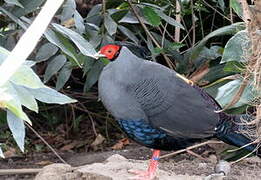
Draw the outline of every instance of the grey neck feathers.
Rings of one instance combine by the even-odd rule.
[[[135,73],[142,64],[143,59],[138,58],[138,57],[131,52],[128,48],[123,46],[121,49],[119,56],[116,58],[114,62],[110,63],[110,70],[116,75],[114,76],[118,81],[125,82],[130,82],[132,78],[133,79],[137,78],[137,74]]]

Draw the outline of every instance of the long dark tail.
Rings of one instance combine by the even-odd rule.
[[[250,118],[245,115],[239,116],[240,115],[234,116],[230,116],[224,113],[224,114],[221,115],[221,121],[217,127],[216,132],[216,137],[221,140],[229,144],[239,147],[241,147],[250,143],[253,141],[248,137],[245,135],[241,133],[244,131],[250,131],[255,127],[250,127],[243,124],[242,119],[245,119]],[[257,144],[252,144],[250,145],[246,146],[243,148],[250,152],[252,152],[257,148]],[[260,158],[261,156],[261,148],[259,148],[256,152],[256,153]]]

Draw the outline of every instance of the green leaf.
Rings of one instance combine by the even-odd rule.
[[[168,48],[172,50],[177,50],[184,46],[185,46],[185,45],[179,42],[173,42],[173,44],[172,42]]]
[[[81,34],[83,34],[85,31],[84,19],[83,18],[78,12],[79,11],[75,11],[74,14],[75,28],[76,26],[77,31]]]
[[[104,19],[104,25],[107,30],[107,31],[111,37],[113,35],[117,32],[117,23],[113,20],[109,14],[105,14]]]
[[[159,26],[161,24],[161,20],[160,16],[156,13],[152,7],[147,7],[147,6],[143,8],[142,7],[142,11],[145,18],[151,25],[155,26]]]
[[[6,58],[10,53],[9,51],[2,47],[0,47],[0,65],[3,63]]]
[[[59,55],[55,57],[49,62],[44,75],[44,82],[50,81],[48,80],[61,69],[66,62],[66,57],[63,55]]]
[[[23,22],[18,18],[11,12],[7,11],[7,10],[0,6],[0,11],[1,11],[5,14],[11,19],[25,30],[26,28],[27,30],[27,24],[26,26],[24,22]]]
[[[17,7],[13,8],[11,12],[17,17],[20,17],[32,12],[38,9],[39,9],[39,7],[46,1],[44,0],[22,0],[22,1],[20,0],[20,2],[23,6],[24,8]]]
[[[96,52],[92,45],[79,34],[73,31],[72,30],[55,23],[52,24],[55,29],[63,34],[72,40],[82,53],[87,56],[94,57],[94,56],[96,53]]]
[[[192,61],[193,60],[196,59],[207,42],[210,38],[217,36],[229,35],[234,34],[241,30],[245,29],[244,23],[242,22],[237,22],[239,23],[230,24],[232,25],[225,26],[214,31],[210,33],[201,40],[198,45],[191,49],[193,50],[187,53],[191,53],[190,57]]]
[[[46,86],[43,88],[34,89],[28,88],[33,96],[38,100],[42,102],[50,104],[51,103],[57,104],[61,104],[74,103],[78,101],[67,96],[60,93],[53,89]]]
[[[218,0],[218,4],[222,11],[224,12],[225,8],[225,5],[224,0]]]
[[[4,0],[6,3],[11,4],[18,6],[22,8],[24,8],[22,4],[17,0]]]
[[[48,29],[45,33],[45,37],[49,40],[48,41],[52,43],[58,47],[66,54],[71,57],[78,66],[81,67],[77,59],[77,54],[75,49],[68,39],[64,37],[61,33],[52,31],[53,30]]]
[[[10,79],[10,81],[16,84],[21,85],[32,88],[39,88],[44,87],[44,85],[39,78],[30,67],[23,65],[22,65]]]
[[[7,119],[8,125],[11,131],[13,136],[21,151],[24,152],[24,148],[25,132],[25,128],[23,120],[19,118],[11,112],[8,109],[7,111]]]
[[[4,156],[1,146],[0,148],[0,157],[4,158]],[[1,145],[1,142],[0,144]]]
[[[226,77],[230,75],[235,74],[234,72],[228,72],[224,71],[225,64],[220,64],[210,67],[209,68],[208,73],[206,73],[198,83],[201,86],[203,86],[207,84],[210,84],[222,78]]]
[[[54,55],[55,55],[58,50],[57,46],[53,45],[55,44],[50,43],[46,43],[40,47],[37,53],[35,58],[36,62],[41,62],[47,60]]]
[[[247,58],[248,55],[251,48],[250,47],[251,43],[247,33],[246,31],[241,31],[237,33],[231,38],[229,40],[225,46],[224,51],[221,62],[235,61],[242,62],[246,62]]]
[[[132,31],[131,31],[127,28],[123,26],[119,25],[118,27],[120,31],[135,43],[138,44],[139,40],[138,39]]]
[[[101,72],[104,66],[104,63],[101,61],[96,61],[92,68],[91,69],[87,74],[86,77],[87,75],[84,87],[84,91],[86,92],[97,82]]]
[[[218,88],[218,91],[215,99],[217,100],[222,107],[224,107],[229,104],[234,96],[237,92],[239,88],[242,83],[242,81],[241,79],[238,79],[231,81],[222,86]],[[233,107],[239,107],[246,104],[250,103],[255,97],[255,92],[252,91],[253,87],[250,85],[248,85],[245,89],[240,99]]]
[[[70,62],[67,62],[62,68],[57,78],[56,86],[56,90],[60,90],[65,84],[69,79],[72,71],[72,67]]]
[[[30,92],[30,91],[22,86],[14,84],[12,84],[12,85],[16,92],[18,98],[22,105],[33,111],[38,113],[38,106],[36,101],[34,97]]]
[[[76,5],[75,0],[68,0],[64,3],[62,12],[60,16],[61,16],[61,22],[63,25],[63,23],[71,18],[72,18],[72,17],[76,10]]]
[[[241,5],[238,0],[230,0],[230,7],[233,8],[233,9],[236,13],[238,16],[242,18],[243,16],[243,10]]]
[[[100,58],[100,62],[101,60],[104,64],[105,65],[109,64],[110,62],[111,61],[106,58]]]
[[[19,99],[16,94],[11,94],[15,97],[11,97],[13,98],[3,103],[5,108],[6,107],[9,110],[19,118],[22,119],[27,122],[31,125],[32,124],[30,120],[27,115],[23,112],[21,104],[19,100]]]
[[[224,68],[224,71],[228,72],[241,73],[244,69],[245,71],[245,65],[243,63],[236,61],[230,61],[228,62],[227,62]]]
[[[165,14],[163,11],[159,10],[155,10],[158,15],[169,24],[173,26],[178,27],[184,30],[185,30],[184,26],[171,17]]]

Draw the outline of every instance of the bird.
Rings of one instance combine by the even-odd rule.
[[[257,146],[253,144],[247,145],[252,142],[250,138],[240,133],[240,130],[248,128],[240,123],[243,116],[239,115],[230,115],[223,112],[221,107],[216,100],[212,97],[203,89],[197,86],[173,70],[156,62],[150,61],[146,53],[142,53],[142,47],[125,44],[107,44],[102,47],[98,53],[97,57],[105,57],[110,61],[104,68],[101,73],[98,82],[98,89],[99,97],[106,108],[116,120],[121,128],[129,138],[140,144],[154,150],[147,171],[134,171],[134,178],[142,180],[151,180],[155,178],[161,150],[176,150],[183,149],[200,141],[212,138],[217,138],[231,145],[240,147],[245,146],[244,148],[251,152],[255,150]]]

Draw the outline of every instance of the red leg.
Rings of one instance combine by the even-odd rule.
[[[136,174],[136,176],[130,179],[143,180],[152,180],[154,179],[156,175],[156,171],[158,166],[158,162],[160,154],[160,150],[153,150],[153,154],[149,164],[148,170],[146,171],[134,170],[136,171],[130,171],[131,173]]]

